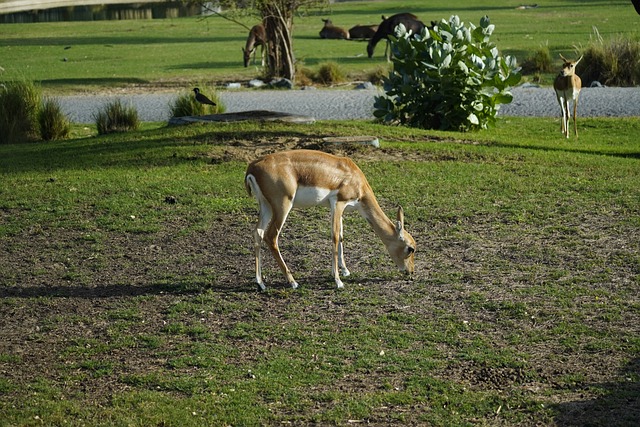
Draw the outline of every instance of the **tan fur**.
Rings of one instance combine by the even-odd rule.
[[[350,37],[349,32],[343,28],[333,25],[332,21],[328,19],[323,19],[324,23],[324,27],[321,30],[319,34],[321,39],[349,39]]]
[[[338,288],[344,287],[339,276],[340,271],[345,277],[349,272],[344,263],[343,250],[342,215],[345,209],[357,209],[360,213],[371,225],[386,247],[391,257],[400,269],[410,275],[414,270],[415,241],[409,233],[404,230],[404,215],[401,207],[398,211],[397,224],[393,223],[382,211],[364,174],[352,160],[313,150],[294,150],[271,154],[253,162],[248,166],[245,176],[245,185],[248,192],[258,199],[260,212],[254,235],[256,266],[256,280],[261,289],[265,289],[262,277],[260,251],[261,241],[265,241],[290,286],[294,288],[298,286],[282,257],[278,247],[278,237],[292,207],[305,207],[319,205],[329,206],[331,210],[333,251],[332,270]]]
[[[262,24],[257,24],[251,28],[244,48],[242,48],[243,54],[243,58],[244,66],[247,68],[250,62],[251,54],[253,54],[254,58],[254,65],[255,63],[255,58],[257,47],[260,46],[261,48],[261,64],[264,68],[265,64],[265,53],[264,49],[266,42],[266,30]]]
[[[560,55],[563,62],[562,70],[556,78],[553,86],[559,103],[561,108],[561,132],[569,139],[569,122],[570,116],[569,103],[573,102],[573,115],[574,131],[576,138],[578,137],[577,126],[577,108],[579,96],[581,88],[581,80],[579,76],[575,74],[575,68],[582,58],[581,56],[577,61],[568,60],[564,56]]]

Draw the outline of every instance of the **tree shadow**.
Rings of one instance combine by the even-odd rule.
[[[555,418],[557,425],[561,427],[584,426],[637,426],[640,422],[640,358],[635,358],[620,371],[620,381],[597,384],[592,384],[591,387],[605,391],[603,395],[595,399],[574,401],[556,405],[552,408],[557,414]]]

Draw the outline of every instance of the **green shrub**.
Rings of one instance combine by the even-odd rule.
[[[532,53],[533,54],[525,59],[522,64],[522,73],[526,75],[544,73],[550,73],[554,71],[552,58],[548,46],[542,46]]]
[[[41,101],[41,91],[39,87],[32,82],[26,81],[14,81],[5,83],[0,88],[0,143],[15,143],[36,140],[38,135],[38,125],[37,114]]]
[[[391,42],[393,69],[384,81],[385,96],[376,97],[374,115],[385,122],[406,125],[417,128],[466,131],[486,128],[494,124],[500,103],[511,103],[512,97],[508,89],[522,79],[513,56],[502,57],[494,44],[488,41],[494,29],[487,17],[482,18],[478,27],[471,24],[467,28],[457,16],[452,16],[449,21],[443,20],[431,29],[425,29],[422,34],[410,37],[402,26]]]
[[[203,84],[193,86],[201,88],[202,92],[217,105],[215,107],[202,104],[196,101],[193,90],[181,93],[170,106],[171,113],[172,117],[200,116],[200,115],[224,113],[227,110],[214,87],[209,87]]]
[[[587,86],[596,81],[608,86],[636,86],[640,84],[640,40],[619,36],[605,43],[596,31],[596,38],[592,40],[583,53],[583,58],[576,68],[577,74],[583,79],[583,85]]]
[[[139,122],[137,110],[131,106],[126,106],[118,99],[108,104],[102,111],[97,113],[94,117],[97,129],[99,134],[105,134],[137,130],[139,126]]]
[[[46,141],[62,139],[68,138],[70,134],[70,123],[69,121],[62,111],[58,102],[53,99],[46,99],[43,103],[38,115],[38,119],[41,138]]]
[[[344,72],[336,62],[331,61],[321,64],[316,74],[316,80],[320,83],[325,85],[329,85],[337,83],[344,82],[346,77]]]

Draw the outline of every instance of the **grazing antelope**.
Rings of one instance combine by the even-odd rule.
[[[242,48],[243,53],[244,67],[248,67],[250,60],[251,54],[253,54],[253,63],[255,64],[256,49],[259,45],[261,48],[261,64],[264,68],[265,62],[265,55],[264,48],[266,44],[266,32],[264,26],[261,24],[257,24],[251,28],[244,48]]]
[[[382,38],[388,39],[389,35],[394,35],[396,27],[400,24],[404,25],[407,31],[411,30],[413,34],[421,33],[425,26],[416,16],[410,13],[401,13],[388,17],[382,16],[383,21],[382,21],[373,37],[370,40],[367,46],[368,57],[371,58],[373,55],[375,47]]]
[[[321,39],[349,39],[350,37],[348,31],[340,27],[335,26],[330,19],[322,19],[324,26],[319,33]]]
[[[569,106],[570,100],[573,104],[573,119],[575,136],[578,137],[576,118],[577,120],[577,110],[578,100],[581,88],[581,80],[579,76],[575,74],[575,68],[582,58],[582,56],[576,61],[569,60],[560,54],[560,56],[563,61],[562,70],[556,78],[553,85],[559,103],[561,108],[562,119],[561,126],[561,132],[569,139],[569,125],[570,113]]]
[[[352,160],[313,150],[295,150],[271,154],[253,162],[248,166],[245,177],[245,186],[248,193],[257,199],[259,206],[259,217],[254,233],[254,245],[256,268],[256,280],[260,290],[265,290],[261,267],[261,242],[264,240],[291,287],[296,289],[298,285],[283,259],[278,246],[278,237],[291,209],[322,205],[330,207],[332,224],[332,274],[338,288],[344,288],[339,273],[346,277],[350,274],[344,262],[342,214],[346,210],[356,209],[367,220],[386,247],[391,257],[401,271],[411,275],[414,270],[415,241],[409,233],[404,230],[404,216],[402,208],[398,209],[396,223],[392,222],[382,210],[364,174]]]
[[[379,26],[377,25],[357,25],[349,29],[349,33],[350,39],[371,39],[375,34]]]

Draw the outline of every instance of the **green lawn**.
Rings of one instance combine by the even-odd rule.
[[[243,68],[241,54],[248,31],[239,25],[217,16],[205,18],[187,18],[160,20],[108,21],[64,23],[8,24],[0,25],[0,64],[4,69],[0,79],[23,78],[40,81],[47,90],[72,91],[93,90],[97,87],[117,87],[131,85],[152,85],[189,86],[190,82],[217,82],[249,79],[260,76],[260,71],[253,67]],[[516,8],[523,3],[518,0],[468,2],[460,6],[441,0],[427,1],[408,1],[362,2],[335,3],[327,10],[302,11],[294,20],[294,41],[295,55],[299,64],[313,69],[323,62],[336,61],[354,79],[359,79],[384,64],[382,44],[373,59],[366,58],[366,43],[354,41],[329,41],[320,39],[318,33],[322,26],[321,18],[330,17],[336,25],[348,28],[357,24],[379,23],[381,16],[406,11],[412,11],[425,21],[445,19],[454,14],[477,25],[481,17],[487,13],[496,27],[493,39],[504,53],[513,54],[521,61],[541,46],[547,45],[555,59],[560,52],[571,57],[577,47],[585,47],[593,37],[594,26],[605,40],[620,34],[638,38],[637,17],[629,1],[588,1],[556,0],[539,4],[539,8],[522,10]],[[247,27],[256,24],[258,17],[238,17]]]
[[[560,138],[557,119],[500,119],[498,128],[477,134],[430,132],[356,122],[319,122],[314,125],[224,124],[169,128],[153,126],[139,132],[50,143],[0,146],[0,404],[2,425],[262,425],[370,423],[374,425],[633,425],[637,410],[640,307],[640,216],[639,119],[583,119],[580,140]],[[399,274],[366,222],[355,214],[345,215],[346,258],[352,273],[338,292],[330,276],[328,213],[320,209],[292,213],[281,238],[282,251],[302,287],[294,292],[284,287],[277,266],[266,256],[267,293],[257,293],[254,286],[251,234],[256,212],[256,202],[245,195],[242,180],[246,162],[260,152],[319,144],[323,135],[379,135],[383,149],[347,149],[368,177],[384,209],[391,215],[398,203],[404,206],[407,228],[417,240],[416,277],[408,282]]]
[[[272,123],[197,124],[178,127],[146,122],[140,131],[97,137],[91,128],[74,126],[72,140],[0,146],[0,426],[103,426],[356,425],[512,426],[636,425],[640,392],[640,118],[580,118],[580,140],[560,136],[558,118],[500,118],[495,129],[466,134],[391,127],[364,121],[320,121],[312,125]],[[0,79],[26,78],[41,81],[46,93],[56,93],[155,85],[188,86],[195,81],[217,82],[255,77],[259,71],[240,66],[245,30],[218,17],[205,19],[12,25],[0,25]],[[289,148],[319,148],[351,156],[365,172],[383,208],[390,215],[402,204],[408,230],[417,241],[416,274],[412,281],[399,274],[367,222],[354,213],[345,215],[345,253],[351,275],[340,292],[331,278],[329,215],[323,208],[291,212],[279,245],[301,288],[288,290],[274,261],[265,253],[266,292],[256,292],[252,240],[257,202],[246,195],[242,181],[247,162],[262,154]],[[501,50],[521,56],[547,42],[554,55],[588,43],[594,25],[605,38],[621,33],[637,37],[637,17],[628,1],[551,1],[536,9],[516,10],[520,2],[479,2],[451,7],[451,2],[335,2],[328,11],[301,14],[295,21],[296,57],[309,67],[334,59],[356,76],[385,63],[380,56],[368,60],[363,42],[319,41],[320,17],[330,16],[337,25],[377,22],[380,15],[409,10],[428,20],[457,14],[475,23],[486,12],[497,26],[494,35]],[[323,136],[376,135],[382,148],[324,146]]]

